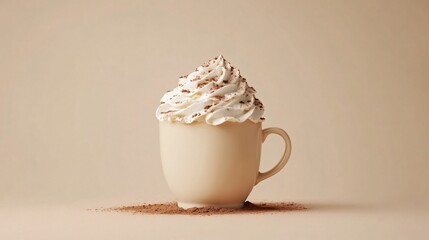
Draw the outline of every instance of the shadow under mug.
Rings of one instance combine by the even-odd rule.
[[[161,157],[164,174],[168,185],[178,203],[179,207],[185,208],[200,207],[235,208],[241,208],[254,186],[263,180],[272,176],[278,172],[286,165],[291,153],[291,143],[289,137],[285,131],[279,128],[272,128],[262,129],[261,123],[255,123],[248,121],[240,123],[227,122],[217,126],[213,126],[202,122],[187,124],[172,122],[159,122],[160,146]],[[285,149],[279,162],[270,170],[263,173],[259,172],[261,150],[261,146],[267,136],[272,133],[281,136],[285,142]]]

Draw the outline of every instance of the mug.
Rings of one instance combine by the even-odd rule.
[[[279,128],[272,128],[262,129],[261,123],[255,123],[248,120],[242,123],[228,122],[215,126],[202,122],[196,122],[189,124],[165,121],[159,121],[159,136],[162,165],[167,184],[178,202],[178,206],[185,209],[195,207],[238,208],[242,207],[246,199],[255,185],[279,172],[286,165],[291,153],[291,144],[290,139],[286,132]],[[286,145],[283,155],[278,163],[270,171],[259,173],[261,150],[261,145],[269,134],[276,134],[282,137]]]

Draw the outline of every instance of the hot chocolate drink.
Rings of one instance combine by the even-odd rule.
[[[178,86],[164,95],[156,112],[159,123],[161,156],[164,173],[168,184],[177,199],[179,206],[183,208],[202,207],[215,207],[238,208],[242,206],[254,185],[280,171],[288,161],[291,150],[290,140],[286,132],[279,128],[270,128],[262,130],[264,108],[260,100],[255,96],[256,92],[241,75],[239,70],[235,68],[220,55],[199,67],[193,72],[180,78]],[[269,133],[279,134],[285,141],[286,147],[281,160],[274,168],[264,173],[259,172],[261,145]]]

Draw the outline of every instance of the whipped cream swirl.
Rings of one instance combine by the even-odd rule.
[[[180,77],[178,86],[164,95],[161,100],[161,104],[156,111],[156,116],[159,121],[174,121],[184,123],[192,123],[196,121],[204,121],[208,124],[213,125],[218,125],[227,121],[232,122],[242,122],[249,120],[256,123],[265,120],[262,116],[264,111],[263,104],[255,96],[256,90],[247,84],[246,79],[241,76],[239,70],[235,68],[220,55],[207,63],[199,67],[193,72],[186,76]]]

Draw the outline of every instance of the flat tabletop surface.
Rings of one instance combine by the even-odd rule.
[[[144,215],[128,213],[90,210],[95,205],[87,204],[36,206],[4,206],[0,208],[0,239],[262,239],[391,239],[429,239],[429,207],[420,208],[416,206],[400,207],[381,207],[350,204],[304,203],[309,209],[278,213],[233,215],[195,216],[167,215]]]
[[[162,1],[144,0],[0,1],[0,240],[17,240],[176,239],[301,239],[358,240],[429,239],[429,13],[429,1],[354,0],[214,1]],[[283,171],[254,187],[248,198],[277,201],[290,200],[307,206],[308,210],[256,215],[186,216],[135,215],[130,213],[92,211],[88,209],[126,205],[141,201],[156,202],[173,198],[164,177],[159,146],[159,124],[155,111],[165,91],[176,87],[180,76],[189,73],[220,53],[247,78],[265,107],[263,128],[278,127],[285,129],[292,141],[292,155]],[[285,146],[279,137],[268,137],[262,147],[260,172],[264,172],[276,165]]]

